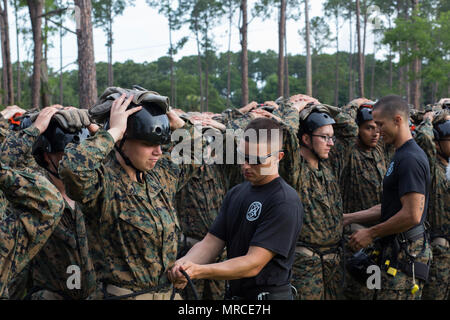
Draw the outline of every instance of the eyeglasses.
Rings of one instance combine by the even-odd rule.
[[[336,137],[334,136],[330,137],[325,135],[311,135],[313,136],[320,137],[323,141],[327,143],[331,141],[334,143],[336,142]]]
[[[267,159],[274,155],[275,154],[282,151],[282,150],[275,151],[265,156],[257,156],[245,154],[238,150],[237,149],[237,153],[243,157],[244,157],[245,162],[251,165],[260,165],[265,163]]]

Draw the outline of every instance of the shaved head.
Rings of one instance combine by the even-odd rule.
[[[399,96],[395,95],[390,95],[382,98],[374,105],[373,110],[376,111],[384,117],[393,117],[396,115],[401,115],[405,120],[409,120],[410,111],[409,107],[406,101]]]

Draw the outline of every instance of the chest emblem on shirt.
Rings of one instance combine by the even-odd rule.
[[[391,175],[394,169],[394,162],[391,162],[389,167],[386,173],[386,177]]]
[[[262,205],[260,202],[256,201],[249,206],[246,216],[246,217],[248,221],[254,221],[259,218],[261,211]]]

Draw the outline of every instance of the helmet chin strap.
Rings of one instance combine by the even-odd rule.
[[[312,148],[309,147],[304,144],[304,148],[305,146],[309,151],[313,153],[313,154],[319,161],[320,162],[322,160],[315,150],[314,151],[313,143],[313,139],[312,134],[307,134],[310,136],[311,140],[311,142]]]
[[[46,167],[43,168],[56,178],[60,180],[61,180],[61,179],[57,171],[50,170],[50,168]],[[55,168],[57,170],[57,167],[53,161],[49,156],[48,158],[49,160],[53,166],[53,168]]]
[[[119,145],[119,147],[118,148],[115,144],[114,148],[121,156],[124,160],[126,165],[131,167],[135,170],[136,174],[136,178],[139,183],[143,183],[142,178],[141,180],[141,175],[143,175],[143,172],[138,169],[133,165],[131,161],[125,154],[122,149],[123,146],[126,139],[126,137],[124,136]]]

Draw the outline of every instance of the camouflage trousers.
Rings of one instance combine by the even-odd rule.
[[[381,290],[375,290],[375,300],[421,300],[422,292],[424,285],[424,281],[417,278],[415,278],[415,284],[417,284],[419,288],[415,294],[412,293],[412,289],[414,284],[412,276],[408,275],[399,269],[395,276],[388,275],[385,268],[381,268]],[[411,242],[408,247],[411,255],[416,256],[416,261],[426,264],[430,264],[432,257],[432,253],[431,246],[427,243],[425,243],[425,247],[423,251],[424,241],[422,238]],[[407,259],[406,254],[401,250],[398,256],[398,261],[404,261]],[[386,257],[390,257],[393,249],[389,248],[386,251]],[[380,265],[384,265],[383,261]]]
[[[293,275],[291,283],[297,289],[297,295],[296,299],[301,300],[336,300],[343,299],[342,274],[342,269],[340,255],[336,254],[334,259],[327,259],[322,262],[319,256],[313,256],[311,257],[301,253],[296,252],[293,267]]]
[[[424,286],[422,296],[422,300],[449,300],[449,293],[450,271],[450,248],[439,245],[434,245],[432,249],[433,255],[433,259],[431,264],[429,280]]]

